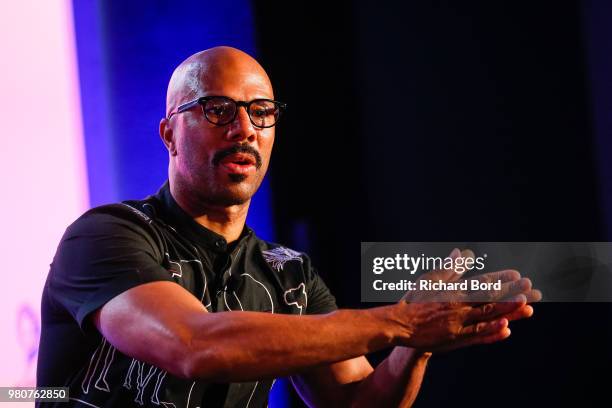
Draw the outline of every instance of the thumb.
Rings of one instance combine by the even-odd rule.
[[[454,248],[451,252],[449,256],[449,258],[454,259],[460,256],[461,256],[461,252],[458,248]]]
[[[466,249],[461,251],[461,256],[464,258],[470,258],[474,259],[475,257],[475,253],[470,249]]]

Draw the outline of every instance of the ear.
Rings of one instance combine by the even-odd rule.
[[[176,156],[177,153],[176,148],[176,142],[174,138],[174,134],[172,129],[169,125],[169,121],[167,118],[163,118],[160,122],[159,129],[159,133],[163,143],[165,145],[171,156]]]

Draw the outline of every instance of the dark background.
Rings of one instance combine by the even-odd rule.
[[[610,180],[606,175],[610,129],[601,114],[611,104],[602,90],[610,87],[603,23],[611,8],[603,2],[390,2],[254,2],[258,56],[274,82],[276,96],[290,105],[279,127],[271,169],[272,200],[278,240],[311,253],[341,307],[364,307],[359,298],[359,241],[609,241],[607,198]],[[494,345],[477,347],[433,356],[416,406],[600,406],[610,402],[606,373],[612,362],[612,307],[608,304],[541,304],[537,305],[533,319],[512,323],[512,338]],[[374,365],[387,355],[378,352],[369,358]]]
[[[309,253],[343,308],[375,306],[359,302],[360,241],[612,241],[612,2],[602,0],[517,2],[513,1],[313,1],[303,2],[232,0],[212,3],[199,0],[102,0],[73,2],[91,205],[143,197],[156,189],[166,179],[167,155],[157,135],[158,120],[164,115],[165,88],[174,67],[190,54],[215,45],[233,45],[257,57],[271,75],[277,98],[290,105],[279,125],[269,177],[252,202],[248,223],[263,237]],[[512,323],[513,336],[502,343],[434,355],[416,404],[421,407],[588,406],[610,406],[606,370],[612,366],[612,308],[610,304],[541,304],[531,320]],[[374,365],[386,356],[383,351],[369,357]]]

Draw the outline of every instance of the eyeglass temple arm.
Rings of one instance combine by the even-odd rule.
[[[180,113],[197,105],[200,101],[199,97],[198,99],[194,100],[178,106],[176,110],[168,115],[167,117],[168,121],[174,114]]]

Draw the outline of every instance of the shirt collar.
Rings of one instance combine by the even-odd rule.
[[[186,235],[200,245],[218,252],[226,252],[228,249],[228,244],[225,238],[221,235],[199,224],[179,206],[170,192],[169,181],[165,181],[154,197],[159,201],[165,221],[179,232]],[[239,246],[253,235],[253,231],[245,224],[242,232],[235,246]],[[234,247],[233,242],[229,246]]]

